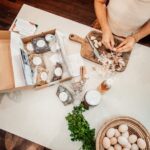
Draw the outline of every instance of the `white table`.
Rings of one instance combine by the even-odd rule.
[[[73,105],[64,106],[58,99],[55,94],[56,93],[57,86],[47,88],[37,91],[32,90],[28,91],[22,91],[21,97],[16,101],[11,100],[5,95],[0,103],[0,128],[45,146],[51,148],[55,150],[77,150],[82,144],[77,142],[72,142],[70,139],[67,123],[65,117],[72,109]],[[89,110],[85,114],[86,119],[90,122],[91,127],[96,128],[96,134],[103,123],[109,118],[120,115],[128,115],[137,119],[143,123],[148,130],[150,130],[150,61],[150,48],[137,44],[136,44],[134,49],[131,55],[129,63],[126,70],[122,73],[118,74],[113,86],[109,92],[104,95],[102,103],[98,106]],[[38,32],[44,31],[55,28],[59,29],[67,34],[71,33],[75,33],[83,37],[90,31],[92,30],[92,28],[67,19],[63,18],[41,10],[25,5],[24,4],[16,18],[22,18],[33,22],[39,25]],[[94,64],[89,62],[85,60],[84,62],[86,66],[88,66],[89,73],[90,78],[87,83],[87,89],[95,89],[98,85],[102,78],[97,74],[90,71]],[[79,52],[80,48],[80,45],[76,43],[70,42],[70,51],[74,53]]]

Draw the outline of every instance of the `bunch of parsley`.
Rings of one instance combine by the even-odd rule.
[[[85,150],[95,150],[95,129],[90,129],[89,123],[86,120],[83,115],[83,111],[84,113],[86,109],[84,108],[83,104],[79,104],[81,105],[74,107],[73,111],[66,116],[66,120],[68,121],[68,129],[70,130],[71,134],[70,134],[72,142],[73,141],[81,141],[82,143],[82,149]]]

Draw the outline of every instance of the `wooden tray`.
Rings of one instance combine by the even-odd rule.
[[[112,119],[105,123],[101,129],[100,129],[96,139],[96,150],[105,150],[102,144],[103,140],[103,139],[105,136],[108,129],[114,127],[112,128],[117,128],[119,125],[124,124],[124,123],[128,125],[129,129],[129,133],[131,134],[132,133],[138,136],[138,138],[140,137],[144,139],[146,142],[146,148],[143,150],[150,150],[150,134],[144,126],[138,121],[130,117],[124,116],[123,117],[119,117]]]
[[[81,50],[80,52],[82,57],[90,61],[100,64],[98,61],[98,60],[95,56],[93,52],[93,50],[86,38],[83,38],[75,34],[70,34],[69,39],[73,41],[77,42],[81,44]],[[128,63],[129,57],[131,52],[124,52],[123,54],[122,52],[122,57],[125,63],[125,66],[121,69],[123,70],[117,71],[117,70],[115,71],[120,72],[124,71]],[[92,31],[86,36],[95,36],[98,41],[101,41],[102,37],[102,33],[97,31]],[[97,49],[99,51],[99,55],[102,51],[105,51],[107,53],[111,53],[111,51],[107,49],[102,45],[102,46]],[[116,38],[115,37],[115,41],[116,45],[115,45],[116,47],[119,43],[120,45],[121,40],[120,40]]]

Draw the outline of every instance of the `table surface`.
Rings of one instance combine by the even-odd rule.
[[[74,104],[69,105],[65,106],[59,101],[55,94],[57,89],[58,85],[55,86],[36,91],[35,90],[21,91],[21,95],[18,96],[18,99],[14,100],[9,98],[5,95],[0,103],[0,128],[50,148],[56,150],[75,150],[80,149],[81,143],[77,142],[72,142],[70,139],[67,123],[65,117],[72,109]],[[136,44],[133,50],[126,70],[122,73],[117,74],[112,87],[103,97],[101,104],[99,106],[92,108],[88,111],[84,113],[85,117],[89,122],[91,127],[96,129],[96,134],[105,121],[110,118],[116,116],[125,115],[133,117],[143,123],[148,130],[150,130],[150,66],[149,68],[150,62],[150,48],[143,46],[139,44]],[[16,18],[22,18],[33,22],[39,25],[37,33],[48,30],[56,28],[62,31],[67,35],[71,33],[75,33],[83,37],[85,37],[87,33],[94,29],[92,28],[81,24],[32,7],[24,4]],[[96,88],[102,79],[97,73],[92,71],[92,67],[96,65],[85,60],[84,59],[84,64],[87,66],[89,74],[89,79],[86,84],[86,90],[92,89],[96,89]],[[76,43],[70,41],[68,49],[69,49],[71,53],[78,53],[80,50],[80,45]]]

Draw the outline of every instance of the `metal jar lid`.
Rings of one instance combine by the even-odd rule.
[[[85,95],[85,101],[86,101],[88,105],[95,106],[99,104],[101,100],[101,96],[102,97],[100,93],[101,92],[99,92],[96,90],[89,90],[91,91],[87,91]]]

